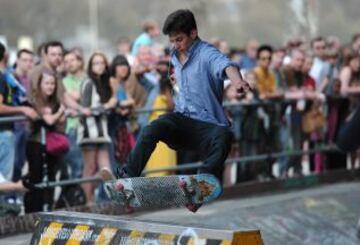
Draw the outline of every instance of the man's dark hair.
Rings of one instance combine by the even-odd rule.
[[[265,45],[267,44],[263,45],[262,45],[257,49],[256,58],[259,59],[260,57],[261,52],[266,51],[270,52],[271,55],[273,52],[273,48],[269,45]]]
[[[186,9],[181,9],[172,13],[166,18],[162,31],[164,35],[168,35],[172,33],[178,33],[182,32],[188,35],[189,35],[192,30],[197,29],[195,18],[193,14],[190,10]]]
[[[20,49],[17,53],[17,58],[20,58],[23,53],[30,54],[31,55],[35,54],[33,52],[27,49]]]
[[[45,45],[45,54],[48,54],[48,51],[50,47],[59,47],[63,50],[61,51],[64,51],[64,47],[62,43],[58,41],[49,41],[51,42],[47,42]]]
[[[2,61],[4,59],[5,53],[6,50],[4,45],[0,42],[0,61]]]

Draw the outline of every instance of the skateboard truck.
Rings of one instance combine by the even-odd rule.
[[[185,205],[188,210],[194,213],[201,207],[201,204],[199,204],[193,203],[192,198],[192,196],[194,196],[196,191],[195,190],[194,188],[189,188],[186,181],[184,180],[180,180],[178,183],[179,188],[182,189],[184,194],[186,198],[188,203]]]
[[[129,214],[134,212],[136,210],[131,206],[130,205],[130,200],[134,198],[135,197],[133,192],[132,192],[129,194],[127,194],[124,190],[124,185],[121,183],[116,183],[114,188],[116,192],[117,192],[121,195],[121,199],[123,202],[125,206],[125,212]]]

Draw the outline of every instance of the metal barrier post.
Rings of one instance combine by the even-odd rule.
[[[48,166],[46,148],[46,130],[44,126],[41,126],[41,152],[43,164],[43,176],[42,183],[44,183],[46,187],[47,186],[49,182],[48,170]],[[46,188],[43,190],[44,200],[43,207],[43,211],[49,211],[50,205],[49,206],[50,190]]]

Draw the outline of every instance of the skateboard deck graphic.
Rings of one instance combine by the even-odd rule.
[[[105,190],[107,194],[110,198],[126,208],[135,209],[145,207],[151,208],[176,207],[190,205],[200,205],[208,203],[218,198],[222,192],[222,188],[218,180],[215,176],[208,174],[200,174],[198,175],[186,175],[155,177],[142,177],[106,180],[104,184]]]

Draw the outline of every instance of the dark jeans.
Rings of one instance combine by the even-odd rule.
[[[296,151],[300,151],[302,150],[303,142],[304,142],[302,129],[301,124],[302,117],[301,112],[299,112],[294,109],[294,110],[290,116],[291,117],[291,121],[290,130],[292,142],[292,150]],[[294,173],[299,174],[303,173],[302,172],[302,156],[300,155],[296,155],[298,156],[293,156],[289,158],[289,168],[294,166]]]
[[[185,150],[178,150],[177,153],[177,164],[178,166],[181,165],[198,162],[201,161],[201,157],[200,156],[197,152]],[[195,169],[187,169],[183,170],[180,170],[176,172],[179,175],[189,175],[196,174],[197,170]]]
[[[70,178],[81,178],[82,176],[83,166],[83,162],[81,153],[81,149],[77,143],[77,135],[76,128],[71,128],[67,134],[68,139],[70,143],[70,147],[69,151],[65,154],[63,161],[71,170]]]
[[[14,128],[15,140],[16,144],[15,149],[15,154],[14,169],[13,176],[12,180],[16,182],[17,181],[21,178],[22,174],[22,170],[26,160],[26,144],[28,136],[28,133],[26,129],[26,124],[25,126],[23,122],[17,122],[19,123],[15,123],[15,130]]]
[[[359,104],[356,109],[354,113],[349,121],[345,122],[340,131],[336,140],[336,143],[341,150],[346,151],[353,151],[359,148],[360,146],[360,136],[359,138],[360,132],[360,104]]]
[[[29,164],[29,181],[33,184],[41,183],[43,179],[44,173],[44,161],[43,156],[44,146],[37,142],[29,141],[27,145],[26,153]],[[43,190],[32,190],[25,193],[24,199],[25,213],[44,211],[43,206],[45,203],[49,205],[50,211],[53,203],[54,188],[50,188]],[[56,171],[60,168],[61,158],[47,155],[45,158],[48,168],[48,178],[50,182],[55,180]]]
[[[221,180],[224,168],[224,163],[230,150],[233,135],[229,128],[215,125],[186,117],[179,113],[169,113],[160,117],[149,125],[145,127],[142,131],[135,147],[128,157],[128,163],[124,168],[125,172],[130,176],[140,176],[148,160],[156,146],[157,142],[161,140],[174,150],[189,150],[199,152],[204,162],[204,166],[200,169],[199,173],[211,173]]]

